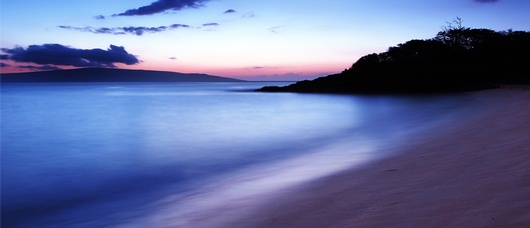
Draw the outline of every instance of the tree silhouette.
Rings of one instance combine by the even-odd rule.
[[[442,26],[442,30],[436,35],[435,39],[447,45],[455,47],[460,47],[468,49],[469,47],[469,42],[464,34],[469,28],[463,27],[463,21],[459,16],[451,22],[446,22],[446,26]]]
[[[327,92],[340,93],[387,93],[438,92],[472,90],[491,88],[501,84],[530,84],[530,75],[524,73],[530,65],[530,32],[509,30],[497,32],[489,29],[473,29],[464,27],[462,19],[458,17],[451,23],[447,23],[434,38],[423,40],[411,40],[390,48],[385,52],[378,54],[374,53],[362,57],[348,69],[339,74],[327,76],[311,81],[305,81],[281,88],[266,87],[263,91]]]

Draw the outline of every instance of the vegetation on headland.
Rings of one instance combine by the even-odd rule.
[[[462,27],[462,19],[458,18],[443,28],[434,38],[425,40],[412,40],[388,49],[388,51],[378,54],[374,53],[362,57],[349,68],[338,74],[326,76],[310,81],[303,81],[283,87],[265,87],[258,90],[264,92],[296,92],[319,93],[420,93],[466,91],[493,88],[501,84],[530,84],[530,74],[528,70],[530,63],[530,32],[509,30],[497,32],[489,29],[474,29]]]

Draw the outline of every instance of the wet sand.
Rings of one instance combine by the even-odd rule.
[[[262,199],[265,203],[250,209],[246,207],[238,209],[233,207],[225,211],[221,205],[216,214],[195,225],[209,227],[415,227],[530,227],[530,91],[520,88],[508,88],[477,92],[473,96],[477,103],[477,107],[473,107],[473,113],[451,126],[447,126],[435,133],[418,135],[406,143],[395,155],[358,168],[349,170],[305,184]]]

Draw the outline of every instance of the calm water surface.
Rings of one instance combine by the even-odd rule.
[[[156,224],[156,215],[171,210],[174,217],[184,221],[187,215],[213,207],[222,200],[232,200],[297,184],[387,155],[380,148],[397,145],[412,134],[439,127],[458,116],[467,103],[466,96],[401,97],[297,94],[289,93],[257,93],[248,91],[266,85],[282,85],[290,83],[268,82],[242,82],[238,83],[151,83],[27,84],[4,84],[1,88],[1,175],[2,227],[127,227]]]

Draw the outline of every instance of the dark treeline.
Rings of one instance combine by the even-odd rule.
[[[339,74],[319,78],[312,81],[303,81],[284,87],[264,87],[258,91],[320,92],[341,93],[413,93],[462,91],[492,88],[500,84],[530,84],[530,74],[527,69],[530,64],[530,32],[509,30],[497,32],[489,29],[474,29],[462,27],[458,17],[453,27],[451,23],[440,32],[434,38],[426,40],[412,40],[394,47],[390,47],[387,52],[370,54],[362,57],[349,68]]]

